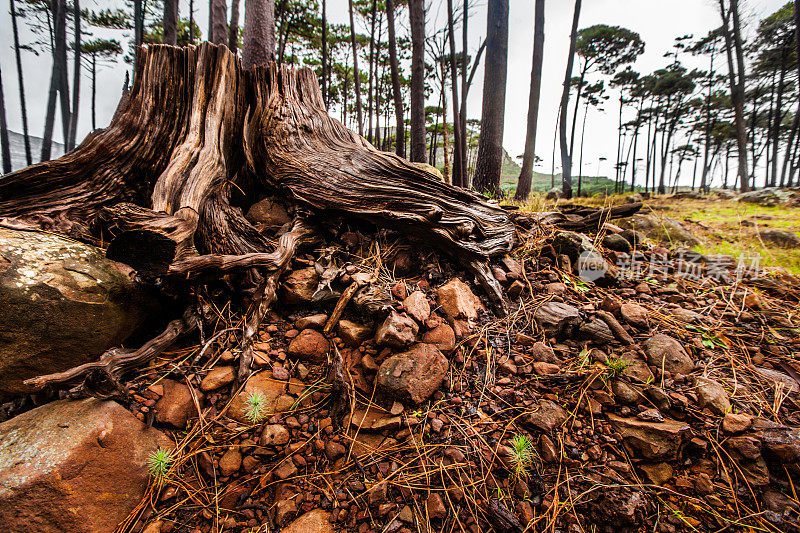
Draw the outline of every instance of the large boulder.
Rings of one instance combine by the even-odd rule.
[[[385,360],[380,366],[377,377],[379,387],[391,396],[397,399],[420,403],[427,399],[439,388],[448,370],[448,361],[434,345],[420,343],[415,345],[408,351],[394,355]]]
[[[153,312],[154,300],[131,279],[132,270],[128,266],[108,260],[100,249],[57,235],[35,231],[18,231],[0,228],[0,310],[0,383],[0,399],[29,391],[22,381],[39,375],[60,372],[96,359],[106,350],[125,341]]]
[[[636,214],[631,217],[619,220],[619,225],[624,228],[637,231],[651,239],[659,242],[674,243],[683,243],[689,246],[695,246],[701,243],[693,233],[680,222],[674,219],[664,216],[657,216],[654,214]]]
[[[757,204],[763,206],[778,206],[784,199],[785,195],[781,193],[780,189],[774,188],[765,188],[761,189],[742,193],[738,196],[737,200],[741,202]]]
[[[786,230],[766,229],[759,232],[759,235],[762,240],[773,243],[782,248],[800,248],[800,238],[796,233]]]
[[[57,401],[27,412],[0,424],[0,523],[3,531],[109,533],[138,505],[146,489],[149,475],[147,465],[148,456],[160,447],[171,447],[169,439],[157,429],[147,427],[116,402],[89,399],[80,401]]]

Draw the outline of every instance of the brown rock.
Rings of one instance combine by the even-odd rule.
[[[722,427],[724,432],[731,434],[740,433],[745,431],[751,427],[753,423],[753,419],[750,415],[744,414],[735,414],[729,411],[724,417]]]
[[[451,322],[457,319],[465,319],[470,326],[477,319],[479,311],[485,309],[478,298],[464,282],[457,278],[453,278],[444,285],[440,287],[436,290],[438,305],[441,307],[442,311]]]
[[[533,426],[543,431],[550,432],[565,422],[567,418],[567,412],[559,405],[549,400],[543,400],[540,404],[540,408],[536,411],[527,415],[523,418],[523,422]]]
[[[245,217],[251,224],[258,225],[262,225],[271,228],[279,227],[291,221],[285,207],[271,198],[264,198],[264,199],[252,205],[247,212]]]
[[[417,323],[410,317],[404,313],[400,314],[393,309],[378,329],[375,336],[376,345],[386,345],[395,348],[403,348],[415,342],[419,327]]]
[[[322,362],[326,360],[330,345],[329,341],[318,331],[311,329],[304,330],[291,341],[287,350],[289,356],[312,362]]]
[[[697,377],[695,380],[695,390],[697,394],[700,407],[703,408],[708,407],[713,413],[723,416],[731,410],[731,405],[727,391],[717,381],[704,377]]]
[[[447,510],[441,496],[438,492],[431,492],[427,499],[427,507],[428,515],[431,519],[442,520],[447,516]]]
[[[452,327],[445,323],[440,323],[439,325],[432,329],[423,333],[422,338],[422,342],[435,345],[442,353],[448,355],[455,349],[456,343],[455,334]]]
[[[336,533],[330,522],[330,513],[320,509],[315,509],[302,515],[288,526],[281,531],[281,533]]]
[[[328,318],[328,317],[325,313],[318,314],[312,315],[298,319],[295,323],[295,327],[299,330],[302,330],[310,328],[318,329],[322,329],[326,323]]]
[[[95,360],[107,349],[120,344],[140,326],[157,307],[145,291],[132,279],[130,267],[107,259],[103,250],[51,233],[0,228],[0,403],[7,397],[31,392],[22,382],[39,375],[59,372]]]
[[[410,350],[390,357],[383,362],[378,371],[377,378],[379,387],[390,395],[402,401],[409,400],[415,403],[420,403],[429,397],[441,384],[446,374],[448,367],[448,361],[434,345],[421,343],[413,346]]]
[[[542,362],[533,362],[533,366],[534,372],[538,375],[544,375],[555,374],[559,372],[561,367],[559,365],[550,363]]]
[[[236,372],[233,366],[220,366],[212,369],[201,382],[200,387],[202,391],[206,392],[216,390],[226,386],[230,384],[234,381]]]
[[[668,463],[659,462],[661,463],[641,464],[639,466],[645,474],[645,475],[650,482],[655,485],[662,486],[674,476],[674,472],[672,466]]]
[[[406,312],[420,324],[424,323],[430,316],[431,310],[430,305],[424,293],[420,291],[415,291],[403,300],[403,307]]]
[[[340,338],[347,344],[351,346],[358,346],[372,336],[372,329],[371,327],[344,319],[339,321],[337,328],[337,332]]]
[[[116,402],[88,399],[79,401],[56,401],[27,412],[0,424],[0,523],[4,532],[46,532],[65,531],[83,533],[111,533],[139,503],[148,485],[147,457],[161,446],[170,447],[170,440],[157,429],[148,428]]]
[[[621,305],[620,310],[621,317],[629,324],[640,329],[646,329],[649,327],[648,320],[648,311],[639,305],[634,303],[626,303]]]
[[[284,426],[280,424],[267,424],[262,431],[261,438],[261,446],[282,446],[288,444],[291,439],[291,435],[288,429]]]
[[[337,442],[333,441],[328,441],[325,445],[325,453],[328,459],[333,462],[340,457],[344,456],[347,451],[345,447],[341,444]]]
[[[298,509],[294,497],[289,498],[278,501],[276,505],[275,520],[278,526],[283,526],[297,515]]]
[[[317,288],[319,281],[319,276],[314,267],[310,267],[290,272],[283,281],[281,289],[284,302],[289,305],[297,305],[311,302]]]
[[[288,401],[290,407],[295,401],[292,397],[285,394],[287,390],[293,394],[298,395],[306,389],[304,384],[296,380],[280,381],[273,378],[270,372],[259,372],[248,379],[242,391],[233,398],[226,414],[236,420],[243,423],[250,423],[246,415],[246,401],[251,394],[259,394],[263,396],[264,402],[264,419],[280,412],[279,400],[285,397]]]
[[[622,436],[626,447],[631,455],[651,460],[673,460],[677,459],[684,440],[690,432],[690,427],[687,423],[671,420],[666,420],[662,422],[645,421],[634,418],[624,418],[611,414],[607,414],[614,427]]]
[[[555,363],[556,359],[555,354],[552,348],[541,342],[535,342],[531,349],[531,355],[535,361],[543,362],[548,363]]]
[[[190,389],[185,385],[170,379],[165,379],[161,382],[164,388],[164,394],[157,402],[154,407],[156,411],[156,420],[163,423],[167,423],[180,428],[185,428],[188,420],[197,414],[197,410]],[[198,403],[202,407],[203,401],[203,397],[201,393],[196,393],[198,397]]]
[[[679,342],[671,337],[660,333],[654,335],[644,343],[645,347],[645,351],[649,364],[674,374],[682,374],[687,375],[691,373],[695,366],[694,362]]]
[[[276,478],[283,480],[287,479],[296,475],[298,472],[297,468],[294,463],[290,458],[287,458],[282,461],[275,469],[273,472]]]
[[[223,477],[229,476],[237,472],[241,466],[242,462],[242,455],[238,450],[231,448],[219,459],[219,467]]]
[[[522,293],[525,288],[525,284],[520,280],[516,280],[508,287],[507,291],[508,297],[512,300],[516,300]]]

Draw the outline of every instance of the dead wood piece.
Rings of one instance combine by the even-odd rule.
[[[609,327],[616,338],[624,344],[629,345],[635,344],[634,340],[630,335],[612,314],[603,310],[597,310],[596,313]]]
[[[630,217],[639,211],[642,207],[642,203],[638,202],[599,209],[582,206],[578,208],[541,213],[533,217],[535,222],[541,225],[554,227],[560,229],[579,232],[588,231],[597,231],[609,220]],[[524,216],[521,214],[516,217]]]
[[[352,282],[340,297],[333,311],[327,321],[323,329],[323,333],[327,335],[331,333],[337,325],[342,314],[345,308],[360,287],[359,282]]]

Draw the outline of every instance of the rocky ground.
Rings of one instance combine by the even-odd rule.
[[[515,213],[520,245],[491,268],[512,303],[507,317],[498,318],[471,279],[425,245],[389,233],[343,224],[322,248],[296,258],[254,346],[257,373],[236,387],[242,317],[229,302],[211,299],[215,325],[131,375],[121,400],[50,401],[44,396],[18,398],[5,406],[7,421],[0,424],[0,520],[28,531],[109,531],[160,532],[499,531],[799,531],[800,505],[794,484],[800,474],[799,339],[800,279],[779,270],[763,271],[735,258],[706,257],[610,222],[599,233],[577,234],[539,225],[531,214]],[[275,222],[272,207],[264,211],[265,222]]]

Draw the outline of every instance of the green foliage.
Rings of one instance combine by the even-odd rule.
[[[147,465],[150,475],[158,479],[166,477],[174,459],[172,451],[163,448],[159,448],[150,453],[147,459]]]
[[[258,391],[256,392],[252,392],[247,395],[245,401],[245,415],[249,422],[256,424],[262,421],[266,418],[267,410],[267,400],[263,393]]]
[[[621,375],[626,369],[630,367],[630,363],[626,361],[619,359],[615,357],[609,357],[606,363],[607,370],[611,377],[615,377]]]
[[[518,477],[523,477],[527,476],[533,464],[535,457],[535,451],[533,441],[528,435],[522,434],[517,434],[511,440],[511,460],[514,470],[514,475]]]
[[[576,46],[576,52],[585,62],[583,69],[587,71],[596,66],[600,72],[610,75],[623,65],[634,62],[644,51],[645,46],[639,34],[623,27],[598,24],[578,31]]]

